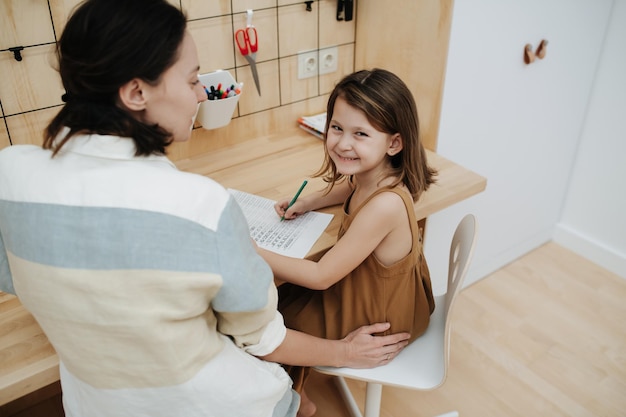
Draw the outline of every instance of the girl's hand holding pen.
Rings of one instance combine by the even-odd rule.
[[[290,200],[285,199],[277,202],[274,206],[275,210],[280,217],[288,220],[292,220],[308,211],[305,207],[303,200],[298,200],[290,206]]]
[[[296,204],[297,200],[305,186],[307,185],[308,181],[304,180],[302,184],[298,190],[295,195],[286,205],[284,201],[283,202],[277,203],[278,207],[283,211],[281,218],[282,222],[286,217],[287,212]],[[292,211],[289,218],[293,218],[298,215],[293,214],[294,210]]]

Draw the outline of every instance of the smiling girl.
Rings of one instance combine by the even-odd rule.
[[[330,95],[327,110],[324,165],[318,173],[328,183],[328,187],[298,200],[289,208],[289,200],[278,201],[275,206],[278,215],[292,219],[308,211],[343,203],[343,217],[336,244],[317,262],[286,257],[258,248],[259,252],[271,266],[277,279],[285,282],[279,288],[279,307],[288,326],[321,337],[336,339],[344,337],[354,326],[383,321],[392,323],[390,331],[408,331],[412,341],[425,331],[434,308],[429,272],[422,250],[422,238],[414,211],[414,204],[434,181],[435,171],[428,166],[425,151],[420,140],[416,104],[407,86],[395,75],[385,70],[358,71],[341,80]],[[290,367],[289,371],[297,390],[302,390],[301,417],[314,414],[315,408],[302,389],[308,372],[308,368]]]

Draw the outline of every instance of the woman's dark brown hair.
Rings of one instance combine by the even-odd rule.
[[[66,93],[63,97],[65,105],[47,127],[44,133],[44,149],[52,149],[54,156],[70,138],[77,133],[91,133],[132,138],[136,146],[136,155],[164,154],[166,147],[173,141],[171,133],[158,126],[143,123],[118,106],[118,89],[136,77],[154,85],[158,82],[161,76],[176,61],[186,28],[186,18],[182,12],[164,0],[87,0],[76,8],[68,21],[57,46],[59,71]],[[58,137],[65,127],[70,129],[64,137]]]

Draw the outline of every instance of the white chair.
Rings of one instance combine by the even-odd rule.
[[[446,293],[435,297],[435,310],[431,317],[427,331],[403,350],[399,355],[388,364],[372,369],[363,369],[320,367],[315,368],[318,372],[336,376],[336,380],[352,415],[356,417],[362,417],[359,408],[348,387],[344,378],[366,381],[365,417],[379,417],[383,385],[393,386],[418,390],[432,390],[442,385],[446,378],[449,356],[451,322],[450,324],[450,314],[455,298],[460,291],[473,254],[477,227],[475,217],[469,213],[460,221],[453,236],[450,251],[447,289]],[[438,417],[458,417],[458,412],[450,412]]]

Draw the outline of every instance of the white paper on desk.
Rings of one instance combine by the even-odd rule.
[[[286,220],[281,222],[274,208],[275,201],[252,194],[232,189],[228,189],[240,206],[248,223],[251,236],[260,247],[280,254],[301,259],[305,257],[326,228],[332,219],[332,214],[316,212],[308,212],[292,220]]]

